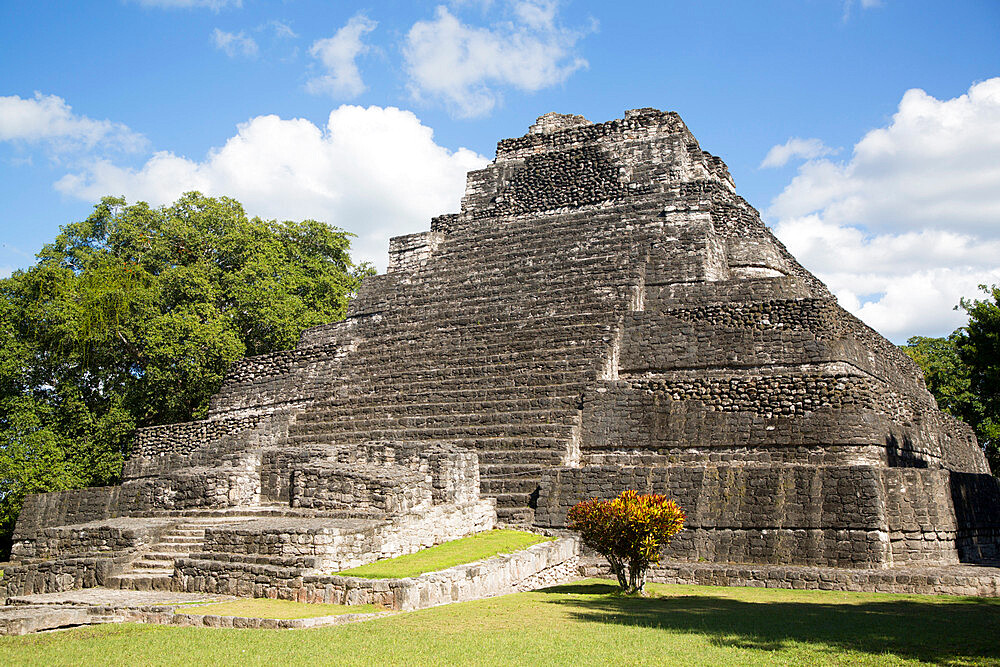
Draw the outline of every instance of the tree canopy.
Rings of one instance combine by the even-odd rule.
[[[316,221],[282,222],[248,218],[238,201],[187,193],[172,205],[155,209],[142,202],[130,205],[122,198],[105,198],[85,221],[65,225],[56,239],[41,250],[34,265],[0,281],[0,554],[26,493],[117,483],[135,428],[202,418],[228,367],[241,357],[294,347],[303,328],[344,318],[348,299],[372,267],[350,262],[349,234]]]
[[[959,305],[969,316],[969,323],[944,338],[911,337],[902,349],[922,368],[928,388],[941,409],[967,422],[973,429],[995,475],[1000,475],[1000,287],[980,285],[980,289],[987,295],[986,299],[962,299]]]

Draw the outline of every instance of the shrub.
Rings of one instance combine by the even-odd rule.
[[[613,500],[594,499],[578,503],[567,514],[569,527],[580,534],[583,542],[603,555],[608,561],[623,591],[627,594],[641,593],[644,589],[646,573],[650,566],[659,562],[660,554],[673,536],[683,529],[686,516],[676,503],[659,494],[641,494],[634,490],[626,490]]]

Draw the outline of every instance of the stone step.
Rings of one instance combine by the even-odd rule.
[[[110,577],[106,579],[105,587],[114,589],[131,590],[170,590],[173,582],[172,576],[166,575],[131,574],[128,573]]]
[[[316,408],[317,420],[332,416],[347,414],[374,407],[380,407],[385,403],[394,404],[409,413],[450,414],[473,414],[487,410],[510,415],[552,415],[575,414],[578,394],[551,396],[526,395],[521,397],[498,399],[495,392],[490,391],[475,393],[467,391],[461,394],[446,396],[431,394],[420,400],[411,394],[383,394],[372,396],[361,396],[356,399],[327,400]],[[470,410],[470,402],[474,403],[476,410]]]
[[[142,559],[152,561],[165,561],[173,563],[174,559],[186,557],[190,555],[190,552],[176,551],[177,552],[163,551],[152,551],[144,554]]]
[[[498,522],[505,524],[523,526],[531,526],[534,521],[534,510],[526,507],[497,507],[497,516]]]
[[[366,375],[358,374],[353,378],[354,384],[347,388],[350,394],[338,394],[337,398],[356,397],[361,398],[375,391],[387,394],[413,394],[454,392],[458,394],[485,391],[503,392],[509,388],[513,391],[530,390],[544,396],[559,391],[560,385],[576,385],[567,394],[578,393],[578,388],[585,386],[596,372],[592,360],[571,362],[567,360],[538,360],[532,367],[532,374],[525,375],[520,372],[523,367],[497,368],[504,364],[494,364],[495,374],[484,377],[479,369],[465,367],[411,370],[402,367],[392,378],[375,381]]]
[[[402,274],[388,274],[389,283],[383,284],[384,288],[420,287],[428,281],[453,283],[449,287],[470,289],[461,279],[471,275],[484,280],[516,277],[524,280],[529,289],[536,284],[565,283],[577,273],[584,272],[599,276],[591,282],[609,282],[629,268],[620,244],[598,242],[588,246],[579,246],[580,235],[572,236],[570,231],[566,229],[566,239],[559,245],[539,241],[517,234],[505,235],[502,253],[498,251],[496,239],[477,247],[471,239],[462,244],[462,240],[455,240],[434,258],[440,260],[427,264],[406,276],[410,281],[406,283],[391,280]],[[520,291],[520,284],[508,282],[512,292]],[[578,289],[589,286],[587,282],[578,280],[576,284]],[[596,266],[602,267],[600,272],[591,271]]]
[[[532,326],[525,325],[525,316],[517,316],[489,321],[467,317],[450,321],[435,320],[431,323],[415,325],[410,322],[386,323],[380,337],[370,340],[360,341],[357,349],[348,355],[347,359],[356,359],[361,355],[374,357],[412,348],[414,341],[426,342],[436,340],[461,341],[463,345],[446,348],[424,348],[420,350],[424,358],[435,359],[461,360],[476,354],[481,356],[490,354],[505,355],[514,359],[536,352],[563,348],[574,349],[594,336],[599,337],[613,326],[615,317],[613,309],[603,309],[598,312],[586,312],[570,315],[531,316]]]
[[[519,419],[517,414],[476,415],[468,413],[408,416],[394,414],[397,410],[387,405],[376,418],[365,412],[344,415],[339,418],[324,417],[295,426],[291,438],[301,435],[341,433],[347,431],[388,429],[392,430],[459,429],[489,429],[484,434],[501,429],[497,434],[520,435],[555,435],[562,432],[564,427],[572,427],[578,419],[578,410],[566,411],[562,414],[535,414],[532,419]]]
[[[546,465],[537,463],[511,463],[507,461],[480,463],[480,475],[481,483],[490,480],[533,480],[538,481],[546,471],[560,464],[550,464]]]
[[[151,557],[152,554],[147,553],[140,559],[133,562],[133,567],[137,567],[145,569],[158,568],[162,569],[173,568],[174,562],[173,557],[159,558]]]
[[[482,438],[553,437],[560,435],[569,436],[572,426],[568,424],[528,424],[506,423],[487,425],[466,425],[462,424],[413,426],[391,424],[384,420],[367,422],[361,419],[338,426],[330,425],[320,431],[321,435],[335,436],[338,441],[401,440],[458,440]],[[317,433],[297,432],[289,435],[288,441],[292,443],[302,443],[314,441]]]
[[[493,496],[497,494],[508,493],[532,493],[538,488],[538,479],[532,478],[515,478],[487,479],[481,479],[480,485],[481,493],[487,496]]]
[[[169,542],[159,542],[154,546],[159,552],[178,553],[190,553],[193,547],[200,546],[201,542],[185,542],[181,543]]]
[[[156,568],[136,567],[132,567],[124,574],[133,575],[138,575],[154,577],[171,577],[174,571],[174,567],[166,568]]]
[[[520,508],[522,507],[527,508],[532,500],[533,493],[501,493],[497,494],[490,494],[497,502],[497,508],[505,507]]]
[[[413,292],[429,283],[449,283],[448,287],[457,291],[462,288],[468,293],[472,288],[461,279],[472,277],[481,279],[484,289],[495,288],[499,298],[527,290],[537,293],[547,285],[570,285],[581,291],[594,284],[607,284],[628,271],[630,267],[620,251],[613,246],[592,246],[588,249],[579,248],[574,256],[564,252],[556,254],[549,248],[525,244],[522,239],[508,237],[512,245],[499,253],[488,245],[474,250],[463,258],[454,253],[446,260],[427,265],[409,275],[409,283],[395,283],[397,295],[401,288],[409,288]],[[589,282],[580,279],[579,273],[589,273],[600,277]],[[506,294],[501,291],[505,283],[509,288]],[[514,282],[511,278],[522,280],[521,284]],[[591,270],[596,267],[600,267],[599,273]],[[572,278],[578,279],[574,285]]]

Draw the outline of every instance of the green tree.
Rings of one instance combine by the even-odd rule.
[[[0,540],[9,536],[24,494],[117,482],[135,428],[202,418],[228,367],[241,357],[294,347],[303,328],[342,319],[349,297],[372,267],[350,262],[348,233],[315,221],[279,222],[247,217],[238,201],[187,193],[172,205],[154,209],[143,203],[129,205],[121,198],[105,198],[86,220],[62,227],[60,235],[38,253],[36,265],[0,281]]]
[[[911,337],[902,349],[922,368],[929,391],[935,396],[941,409],[963,420],[972,427],[995,476],[1000,474],[1000,287],[979,287],[993,299],[979,300],[962,299],[959,306],[969,314],[969,325],[958,329],[945,338]]]
[[[970,391],[977,397],[980,411],[973,426],[980,443],[984,448],[994,474],[1000,475],[1000,286],[979,285],[987,298],[981,300],[962,299],[959,306],[968,313],[969,321],[957,342],[960,357],[969,370]]]
[[[584,543],[603,555],[608,561],[622,591],[627,594],[642,594],[648,568],[659,561],[661,553],[675,534],[682,530],[686,517],[676,503],[659,494],[640,494],[634,490],[626,490],[613,500],[591,500],[578,503],[566,514],[569,529],[579,532]]]

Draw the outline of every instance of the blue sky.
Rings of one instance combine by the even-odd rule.
[[[237,197],[252,214],[285,219],[318,218],[357,234],[357,255],[384,267],[388,236],[426,229],[430,215],[456,210],[466,172],[492,158],[497,139],[522,135],[537,116],[550,111],[581,114],[596,122],[620,117],[625,109],[650,106],[679,112],[705,148],[726,160],[741,194],[756,206],[794,254],[831,286],[843,305],[898,343],[913,335],[944,335],[963,321],[950,307],[982,282],[1000,283],[1000,64],[1000,2],[898,0],[673,1],[623,3],[541,0],[353,3],[300,0],[151,0],[27,3],[0,2],[0,276],[27,265],[62,224],[85,218],[103,193],[164,204],[190,188]]]

